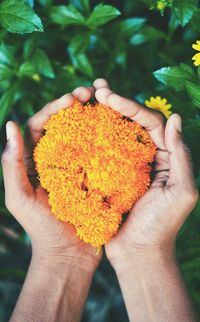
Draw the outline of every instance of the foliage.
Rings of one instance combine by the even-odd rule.
[[[200,169],[199,162],[200,148],[197,138],[200,134],[200,67],[195,67],[191,59],[195,53],[191,46],[200,38],[200,6],[197,0],[181,0],[106,1],[72,0],[68,1],[38,0],[2,0],[0,6],[0,121],[1,153],[5,143],[5,123],[7,119],[12,119],[19,123],[22,129],[27,118],[32,115],[47,102],[81,85],[90,85],[96,77],[104,77],[108,79],[115,90],[121,94],[137,100],[142,103],[151,96],[159,95],[167,98],[174,112],[180,113],[183,118],[185,139],[192,151],[195,173],[199,187],[200,185]],[[30,244],[29,239],[5,208],[2,175],[1,170],[0,185],[1,183],[0,208],[1,214],[0,233],[0,321],[7,321],[25,276],[30,256]],[[96,274],[84,315],[83,321],[127,321],[126,312],[115,276],[105,258]],[[182,229],[177,240],[177,252],[181,267],[193,300],[200,317],[200,276],[199,269],[200,261],[199,248],[200,204],[198,204],[192,215]]]

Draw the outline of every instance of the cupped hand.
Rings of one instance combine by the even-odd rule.
[[[56,260],[65,260],[75,264],[82,263],[83,267],[90,269],[91,266],[96,267],[101,257],[101,251],[97,256],[95,249],[90,245],[83,242],[77,237],[73,226],[69,224],[56,219],[52,213],[48,203],[48,196],[46,191],[39,185],[33,159],[33,149],[43,134],[43,125],[52,115],[56,113],[62,108],[66,108],[72,105],[76,97],[82,102],[88,101],[94,93],[94,88],[79,87],[71,93],[65,95],[58,99],[47,104],[38,112],[28,120],[25,133],[25,144],[19,128],[14,122],[9,121],[6,126],[7,134],[7,143],[6,148],[2,156],[2,162],[5,190],[6,205],[9,210],[31,238],[33,254],[45,258]]]
[[[115,110],[137,122],[145,128],[146,128],[157,147],[157,153],[155,159],[154,178],[149,189],[137,202],[133,207],[129,214],[127,219],[120,229],[116,236],[106,245],[106,252],[110,262],[116,265],[124,259],[124,265],[126,265],[126,259],[133,254],[138,253],[156,252],[163,249],[172,251],[177,233],[187,217],[195,205],[198,197],[198,192],[195,185],[190,156],[188,149],[183,142],[181,131],[181,117],[177,114],[173,114],[168,120],[165,127],[165,121],[162,115],[154,110],[148,109],[133,101],[120,96],[113,92],[110,88],[105,79],[97,79],[94,83],[96,99],[103,104],[107,105]]]

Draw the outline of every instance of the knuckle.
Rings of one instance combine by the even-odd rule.
[[[57,105],[59,100],[57,99],[54,100],[47,103],[39,110],[38,114],[40,114],[40,115],[44,113],[45,114],[52,111],[55,106]]]
[[[57,104],[58,104],[58,100],[54,100],[50,102],[45,105],[40,111],[42,113],[46,113],[44,114],[48,113],[47,114],[52,112]]]
[[[54,105],[56,100],[53,101],[49,102],[44,105],[39,111],[40,114],[42,112],[40,111],[45,111],[49,109],[53,103]]]
[[[166,119],[162,113],[158,111],[152,110],[150,112],[152,116],[153,114],[153,120],[154,118],[153,123],[155,125],[150,125],[145,128],[149,131],[151,131],[153,129],[157,128],[158,129],[164,129],[165,127]]]
[[[163,125],[166,121],[166,119],[163,113],[157,110],[150,108],[149,108],[146,106],[144,106],[144,109],[147,109],[153,116],[154,114],[155,119],[157,119],[158,123],[163,123]]]
[[[158,123],[163,125],[164,124],[166,120],[163,114],[164,113],[158,112],[160,111],[155,111],[158,122]]]

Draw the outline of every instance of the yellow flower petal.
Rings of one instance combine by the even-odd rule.
[[[194,59],[194,65],[196,66],[200,65],[200,53],[195,54],[192,58],[193,61]]]
[[[41,78],[39,74],[35,74],[32,76],[32,80],[33,79],[37,82],[38,82],[42,79]]]
[[[198,40],[197,39],[196,44],[194,44],[193,43],[192,48],[198,51],[200,51],[200,41]]]
[[[199,66],[200,64],[200,53],[195,54],[192,58],[193,61],[194,59],[194,64],[195,66]],[[197,40],[195,45],[194,43],[192,46],[192,48],[198,51],[200,51],[200,40]]]
[[[166,118],[170,118],[169,117],[172,113],[171,108],[171,104],[167,104],[167,99],[165,98],[162,99],[160,96],[155,96],[157,97],[150,97],[150,99],[145,101],[145,105],[150,108],[157,110],[161,112],[165,115]]]
[[[160,0],[162,1],[157,1],[157,2],[156,6],[157,10],[163,11],[165,9],[166,5],[165,1],[164,1]]]

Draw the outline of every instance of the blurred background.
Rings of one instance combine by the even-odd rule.
[[[114,90],[123,95],[143,103],[152,96],[160,96],[167,99],[172,106],[172,111],[180,113],[183,118],[185,139],[191,150],[194,163],[196,182],[200,187],[200,147],[199,143],[200,133],[200,67],[193,65],[192,56],[198,52],[191,47],[200,37],[200,6],[198,0],[171,0],[161,1],[147,0],[105,1],[73,0],[69,1],[37,0],[2,0],[0,4],[0,154],[5,147],[5,124],[8,119],[16,120],[23,132],[25,121],[47,102],[68,92],[81,85],[91,85],[93,80],[98,77],[104,77],[109,81]],[[4,203],[4,191],[1,168],[0,171],[0,322],[8,321],[25,278],[31,254],[30,240],[23,230],[6,209]],[[124,322],[128,320],[120,290],[114,272],[104,257],[102,262],[95,275],[84,313],[82,321]],[[177,256],[191,297],[200,318],[200,204],[199,202],[177,237]]]

